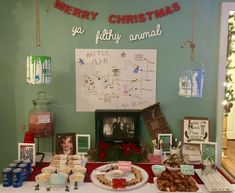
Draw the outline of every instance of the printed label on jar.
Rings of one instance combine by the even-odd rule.
[[[38,118],[38,122],[39,124],[44,123],[50,123],[50,114],[42,114],[44,115],[39,115]]]

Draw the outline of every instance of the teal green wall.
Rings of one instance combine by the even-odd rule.
[[[92,145],[94,145],[94,112],[75,112],[75,63],[74,52],[75,48],[103,48],[114,49],[119,48],[142,49],[157,49],[158,54],[157,61],[157,97],[170,128],[175,136],[179,137],[182,118],[187,115],[208,117],[211,123],[212,140],[215,140],[217,76],[218,62],[220,15],[221,0],[196,0],[196,7],[195,39],[196,47],[196,57],[205,63],[205,82],[202,98],[182,98],[178,96],[178,78],[183,65],[189,63],[190,51],[188,47],[181,49],[182,44],[191,39],[192,29],[192,0],[178,0],[181,6],[181,10],[171,15],[155,20],[137,24],[121,25],[109,24],[107,19],[110,14],[134,14],[158,9],[170,5],[176,1],[168,0],[161,1],[151,0],[146,1],[140,0],[85,0],[64,1],[76,7],[99,12],[95,21],[82,20],[62,12],[54,8],[52,1],[40,0],[41,28],[41,46],[43,50],[35,49],[35,14],[34,1],[24,0],[1,1],[0,12],[0,64],[1,68],[0,85],[0,127],[1,131],[0,140],[0,170],[17,157],[17,143],[23,141],[23,134],[22,125],[28,125],[28,113],[32,106],[32,101],[36,96],[37,91],[46,91],[52,102],[50,107],[55,114],[55,132],[71,132],[92,134]],[[52,72],[53,77],[51,85],[26,85],[26,56],[39,51],[53,57]],[[123,37],[118,45],[111,41],[105,41],[95,44],[96,30],[112,29],[117,33],[121,33]],[[129,42],[128,35],[154,29],[157,24],[161,25],[162,33],[161,37],[151,38],[134,42]],[[71,37],[72,26],[82,27],[87,31],[81,36]],[[45,139],[40,144],[41,151],[50,151],[50,139]],[[143,123],[142,134],[145,141],[149,139],[148,133]],[[50,1],[50,10],[46,11]]]

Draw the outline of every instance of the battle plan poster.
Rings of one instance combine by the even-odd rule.
[[[75,49],[76,80],[76,111],[80,112],[83,111],[94,111],[97,109],[142,109],[155,103],[156,103],[156,81],[157,59],[157,50],[153,49]]]

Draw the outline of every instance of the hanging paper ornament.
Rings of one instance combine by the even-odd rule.
[[[27,65],[26,72],[26,80],[28,84],[49,84],[51,81],[51,57],[47,56],[44,55],[46,55],[40,45],[40,7],[39,9],[40,2],[39,0],[35,0],[35,20],[36,26],[35,24],[35,29],[36,35],[35,33],[36,41],[36,47],[30,55],[31,56],[27,56],[27,60],[26,65]]]
[[[188,97],[202,97],[203,86],[204,80],[204,69],[197,69],[193,70],[189,69],[187,70],[183,70],[181,73],[179,80],[179,96]]]
[[[27,83],[30,84],[49,84],[51,81],[51,57],[45,56],[27,56]]]

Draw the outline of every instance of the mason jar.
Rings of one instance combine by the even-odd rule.
[[[46,93],[44,92],[38,92],[38,97],[39,98],[32,100],[33,104],[33,108],[34,109],[30,110],[29,117],[29,131],[32,132],[35,138],[39,138],[48,137],[52,135],[53,131],[53,114],[49,109],[50,100],[46,98]]]

